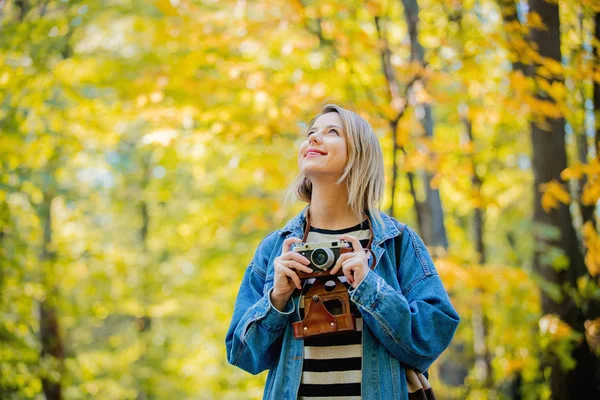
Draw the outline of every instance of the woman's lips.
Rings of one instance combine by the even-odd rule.
[[[316,147],[308,147],[305,152],[305,156],[306,158],[309,154],[312,156],[322,155],[326,155],[327,153],[324,151]]]

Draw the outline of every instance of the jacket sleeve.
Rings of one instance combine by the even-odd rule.
[[[273,362],[278,357],[281,344],[280,338],[289,319],[294,310],[294,304],[292,300],[288,301],[282,313],[276,309],[270,301],[270,293],[272,289],[272,282],[266,285],[265,278],[271,250],[268,244],[275,241],[276,233],[272,233],[260,243],[252,260],[246,270],[237,297],[231,322],[226,337],[227,358],[229,363],[253,374],[257,374],[269,368]]]
[[[402,256],[398,266],[398,280],[402,289],[396,290],[374,271],[370,270],[357,287],[350,290],[351,299],[357,304],[368,327],[388,351],[398,360],[422,373],[426,370],[449,345],[460,320],[435,269],[432,259],[424,244],[415,232],[406,227],[402,241]],[[403,280],[402,273],[409,275]]]

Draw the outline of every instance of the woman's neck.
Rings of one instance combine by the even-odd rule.
[[[357,216],[353,212],[348,204],[348,197],[346,185],[316,185],[313,183],[310,207],[310,225],[318,228],[335,230],[350,227],[358,224],[364,220],[364,215]]]

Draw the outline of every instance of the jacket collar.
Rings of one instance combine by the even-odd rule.
[[[373,244],[378,245],[390,238],[397,236],[400,232],[395,221],[386,214],[380,211],[378,211],[383,223],[379,221],[373,216],[369,210],[364,211],[369,218],[373,232]],[[306,212],[309,206],[308,204],[302,211],[293,218],[279,231],[281,235],[292,233],[300,237],[303,232],[306,218]]]

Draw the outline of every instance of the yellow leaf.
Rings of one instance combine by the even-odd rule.
[[[600,238],[592,222],[590,220],[584,224],[582,231],[584,244],[587,248],[585,259],[585,263],[588,270],[591,276],[595,277],[600,274]]]
[[[593,75],[593,80],[596,82],[600,82],[600,69],[598,70],[596,70]]]
[[[600,353],[600,318],[597,318],[593,320],[587,320],[584,322],[585,332],[585,336],[588,343],[593,350],[598,356]]]
[[[553,208],[558,208],[558,203],[561,202],[568,205],[571,200],[569,193],[565,189],[563,185],[555,180],[553,180],[545,184],[540,185],[540,189],[543,193],[541,201],[542,202],[542,206],[547,213]]]
[[[559,340],[564,338],[568,338],[573,333],[573,329],[566,323],[560,319],[558,315],[552,314],[546,314],[540,319],[539,324],[540,330],[542,334],[548,335],[552,336],[554,340]]]
[[[584,186],[582,192],[581,198],[581,202],[586,205],[594,205],[600,197],[600,181],[596,178],[591,178]]]
[[[539,30],[547,30],[547,28],[543,21],[543,20],[540,15],[536,12],[530,12],[527,17],[527,25],[531,28]]]
[[[558,76],[563,74],[563,67],[561,63],[551,58],[550,58],[545,57],[541,59],[541,64],[551,73]]]
[[[592,175],[596,175],[596,176],[600,175],[600,162],[596,159],[594,159],[588,163],[583,165],[582,168],[584,172],[585,173],[591,176]]]
[[[564,180],[566,181],[570,179],[580,179],[584,172],[583,169],[583,165],[579,163],[577,163],[573,166],[567,168],[561,172],[560,177]]]

